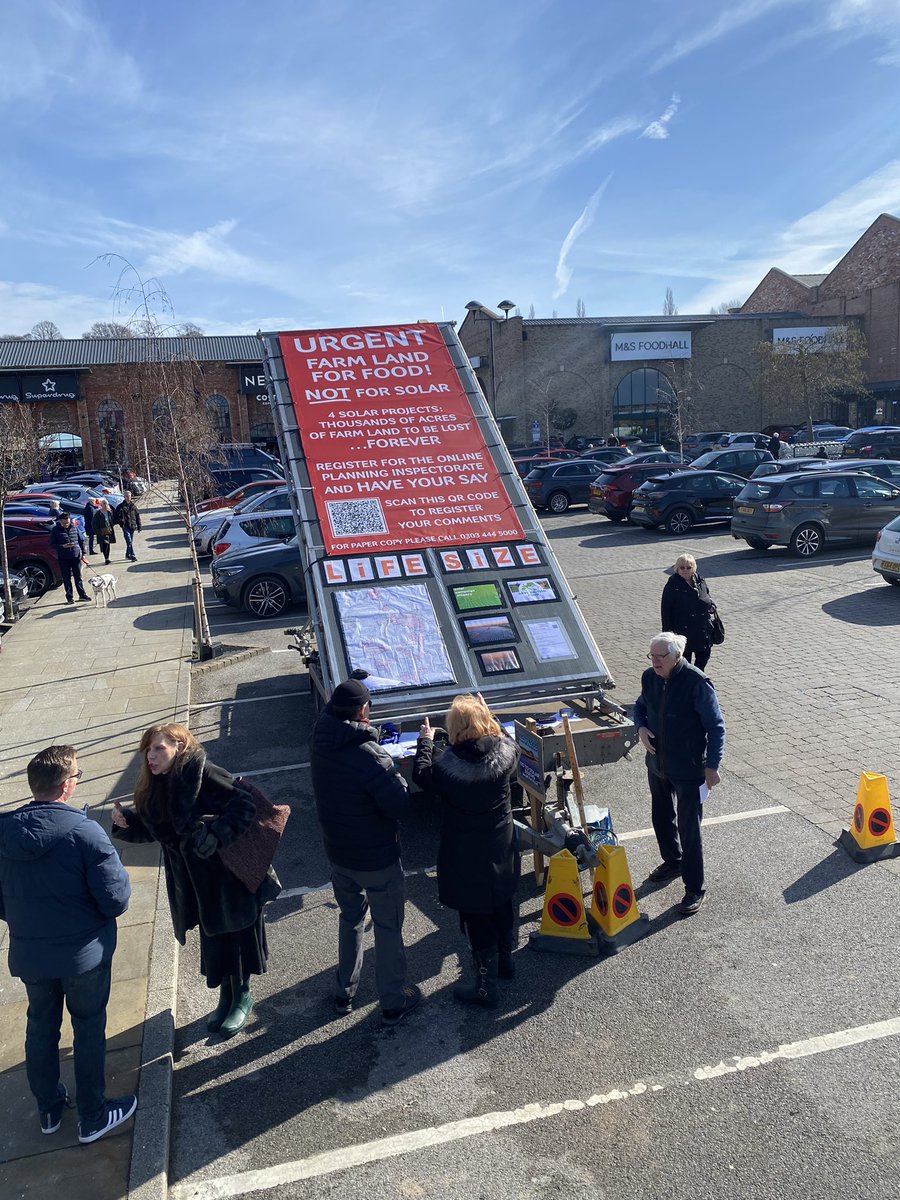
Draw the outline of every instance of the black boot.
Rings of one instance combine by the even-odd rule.
[[[515,976],[515,965],[513,959],[513,953],[516,947],[516,933],[511,930],[500,937],[499,947],[498,974],[500,980],[512,980]]]
[[[498,954],[495,946],[488,950],[472,951],[475,970],[475,977],[471,984],[461,984],[455,987],[453,993],[455,999],[463,1003],[476,1004],[489,1008],[496,1007],[498,1002]]]
[[[222,1022],[220,1029],[220,1033],[223,1038],[231,1037],[239,1031],[244,1025],[252,1007],[252,998],[248,982],[242,982],[239,976],[232,976],[230,982],[232,997],[232,1002],[230,1010]]]
[[[219,1031],[226,1016],[230,1013],[232,1006],[232,985],[230,977],[224,977],[219,990],[219,999],[216,1007],[207,1020],[207,1028],[209,1032],[214,1033]]]

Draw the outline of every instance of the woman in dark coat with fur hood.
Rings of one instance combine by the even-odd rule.
[[[480,696],[465,695],[455,698],[447,716],[448,747],[441,752],[435,749],[428,719],[421,725],[412,779],[424,790],[436,793],[442,802],[442,822],[437,870],[440,903],[459,912],[461,929],[470,941],[476,973],[472,984],[456,986],[454,996],[460,1001],[494,1007],[498,1000],[497,979],[512,979],[515,932],[514,897],[519,877],[519,862],[511,809],[510,780],[517,767],[518,749],[505,735]]]
[[[704,671],[709,660],[713,643],[711,618],[713,611],[713,604],[706,581],[699,575],[695,558],[689,554],[682,554],[676,560],[673,573],[664,586],[661,601],[661,630],[684,635],[687,640],[684,657],[687,662],[692,662],[699,669]]]
[[[223,864],[216,851],[230,844],[248,828],[256,815],[255,801],[227,772],[209,761],[204,750],[187,728],[176,723],[150,726],[139,743],[142,761],[136,786],[134,807],[124,809],[117,801],[113,809],[113,837],[128,842],[158,841],[162,847],[167,889],[175,935],[182,945],[187,931],[199,925],[201,970],[210,988],[219,987],[219,1003],[207,1022],[208,1030],[230,1037],[243,1026],[252,1006],[249,977],[267,971],[267,945],[262,906],[280,891],[273,871],[254,895]]]

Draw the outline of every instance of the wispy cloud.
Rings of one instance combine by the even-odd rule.
[[[570,228],[561,246],[555,272],[556,288],[553,294],[553,299],[558,299],[566,292],[573,273],[568,264],[569,255],[578,238],[590,227],[594,219],[597,207],[612,177],[612,171],[604,180],[591,196],[580,215]]]
[[[820,273],[830,270],[881,212],[900,213],[900,159],[895,159],[816,209],[795,220],[773,239],[765,256],[754,254],[743,257],[739,254],[725,261],[716,281],[705,287],[691,303],[695,311],[702,311],[721,300],[740,295],[746,297],[772,266],[790,273]]]
[[[839,35],[855,37],[870,36],[886,44],[877,61],[883,65],[900,66],[900,7],[895,0],[832,0],[826,7],[824,22],[828,30]]]
[[[112,318],[109,302],[103,303],[96,298],[28,281],[0,281],[0,334],[25,334],[39,321],[49,319],[54,321],[66,337],[79,337],[95,320]]]
[[[668,106],[658,118],[646,126],[642,133],[641,137],[653,140],[666,140],[669,136],[668,125],[677,113],[680,103],[680,96],[675,92]]]
[[[109,105],[134,103],[141,91],[141,74],[133,57],[114,43],[103,25],[92,17],[82,0],[6,0],[3,6],[3,28],[6,51],[4,69],[0,74],[0,103],[26,100],[30,106],[39,107],[61,97],[92,97]]]
[[[661,53],[654,61],[651,70],[655,72],[715,43],[776,9],[796,4],[799,0],[744,0],[744,2],[730,6],[709,23],[696,28],[676,39],[669,49]]]

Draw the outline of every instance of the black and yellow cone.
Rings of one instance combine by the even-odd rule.
[[[622,946],[630,944],[649,933],[649,919],[638,911],[625,850],[621,845],[611,846],[601,844],[597,847],[598,865],[594,872],[593,899],[590,912],[591,921],[596,928],[603,953],[617,953]]]
[[[881,774],[863,772],[860,777],[853,817],[850,829],[841,831],[839,842],[856,862],[867,863],[900,856],[900,842],[897,841],[886,777]]]
[[[597,956],[599,952],[597,939],[588,927],[577,861],[570,851],[564,849],[553,855],[549,861],[543,910],[540,930],[529,935],[529,945],[535,950],[578,955]]]

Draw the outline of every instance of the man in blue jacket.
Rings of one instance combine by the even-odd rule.
[[[71,1018],[74,1036],[74,1064],[80,1143],[94,1142],[128,1119],[136,1109],[136,1095],[107,1100],[105,1094],[105,1045],[106,1011],[111,982],[111,963],[117,939],[116,918],[126,911],[130,895],[129,877],[104,830],[83,811],[68,806],[81,774],[73,746],[52,746],[35,755],[26,769],[33,801],[12,813],[0,814],[0,916],[9,926],[9,972],[24,981],[28,1000],[25,1049],[27,1078],[38,1105],[42,1133],[51,1135],[59,1129],[64,1108],[69,1106],[67,1088],[61,1083],[58,1050],[64,1000]]]
[[[399,821],[409,810],[408,789],[390,756],[378,741],[378,731],[368,723],[370,692],[359,679],[351,678],[337,686],[314,727],[310,755],[313,786],[325,850],[331,864],[334,894],[340,910],[336,1010],[339,1015],[350,1014],[363,960],[363,932],[367,911],[371,911],[375,935],[376,979],[384,1024],[394,1025],[417,1005],[422,996],[417,986],[406,987],[407,966],[402,931],[405,908],[405,884],[400,860]]]
[[[718,772],[724,749],[725,726],[712,683],[705,674],[682,657],[687,640],[681,635],[664,631],[651,641],[649,655],[651,667],[642,673],[642,691],[634,707],[634,721],[645,752],[652,807],[652,821],[663,862],[649,874],[650,881],[663,883],[681,875],[686,891],[679,910],[686,916],[697,912],[703,902],[705,889],[701,827],[704,795],[721,781]]]
[[[73,604],[73,578],[80,600],[85,601],[90,600],[85,592],[81,574],[81,563],[85,553],[85,541],[82,532],[75,527],[68,512],[63,511],[57,516],[55,527],[50,531],[49,540],[57,555],[60,567],[67,604]]]

